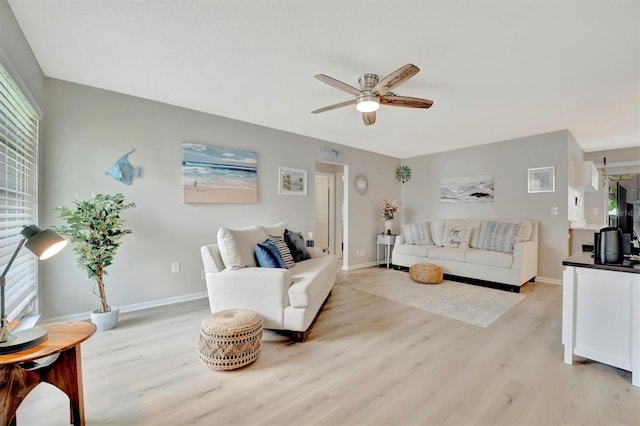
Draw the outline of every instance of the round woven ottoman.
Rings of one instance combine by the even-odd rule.
[[[199,359],[212,370],[231,370],[245,366],[255,361],[260,354],[263,329],[263,319],[259,314],[253,311],[244,309],[231,309],[209,314],[201,323],[199,342]]]
[[[409,275],[412,280],[419,283],[426,284],[438,284],[442,282],[443,278],[443,273],[441,269],[438,265],[427,263],[419,263],[411,266],[409,271]]]

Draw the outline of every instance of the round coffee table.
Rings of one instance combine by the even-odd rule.
[[[80,344],[94,334],[97,326],[88,322],[75,321],[71,322],[49,324],[41,326],[48,334],[47,340],[37,346],[18,352],[0,355],[0,377],[7,379],[0,388],[0,425],[15,425],[15,414],[18,407],[30,391],[41,382],[47,382],[58,388],[68,395],[70,401],[71,423],[75,425],[85,425],[82,379],[81,355]],[[34,361],[57,354],[53,360],[39,364]]]

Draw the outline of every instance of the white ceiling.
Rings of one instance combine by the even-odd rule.
[[[639,145],[640,65],[640,8],[638,0],[313,0],[179,0],[8,0],[14,13],[42,69],[46,76],[119,92],[403,158],[564,129],[569,129],[586,152]],[[383,77],[408,62],[417,65],[422,71],[394,90],[395,94],[433,99],[434,105],[428,110],[381,106],[375,125],[366,127],[353,105],[313,116],[309,111],[348,99],[352,96],[312,78],[320,72],[357,87],[358,75],[373,72]]]

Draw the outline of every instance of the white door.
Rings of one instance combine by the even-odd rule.
[[[344,183],[344,173],[341,172],[336,174],[335,178],[336,182],[335,189],[336,187],[336,202],[335,215],[336,219],[335,228],[335,250],[334,252],[339,259],[342,259],[343,255],[344,233]]]
[[[334,175],[329,173],[316,172],[315,177],[315,206],[314,237],[316,247],[328,247],[331,253],[335,253],[335,227],[334,222],[335,220]]]
[[[315,178],[315,209],[314,232],[315,245],[318,247],[329,247],[329,191],[328,176],[322,174],[316,173]]]

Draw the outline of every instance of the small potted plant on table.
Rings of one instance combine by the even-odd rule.
[[[132,230],[123,228],[124,220],[120,215],[123,210],[134,207],[135,203],[125,203],[124,195],[120,193],[114,195],[106,194],[99,194],[93,195],[87,200],[74,200],[75,208],[71,209],[64,206],[56,208],[57,216],[66,223],[61,226],[51,227],[58,233],[69,238],[70,244],[74,252],[78,255],[75,264],[82,269],[86,271],[89,279],[94,281],[94,294],[98,297],[100,305],[98,309],[91,312],[91,320],[100,331],[114,328],[118,320],[119,308],[110,306],[107,302],[103,277],[107,274],[106,268],[111,265],[120,243],[120,239],[125,235],[130,234]]]

